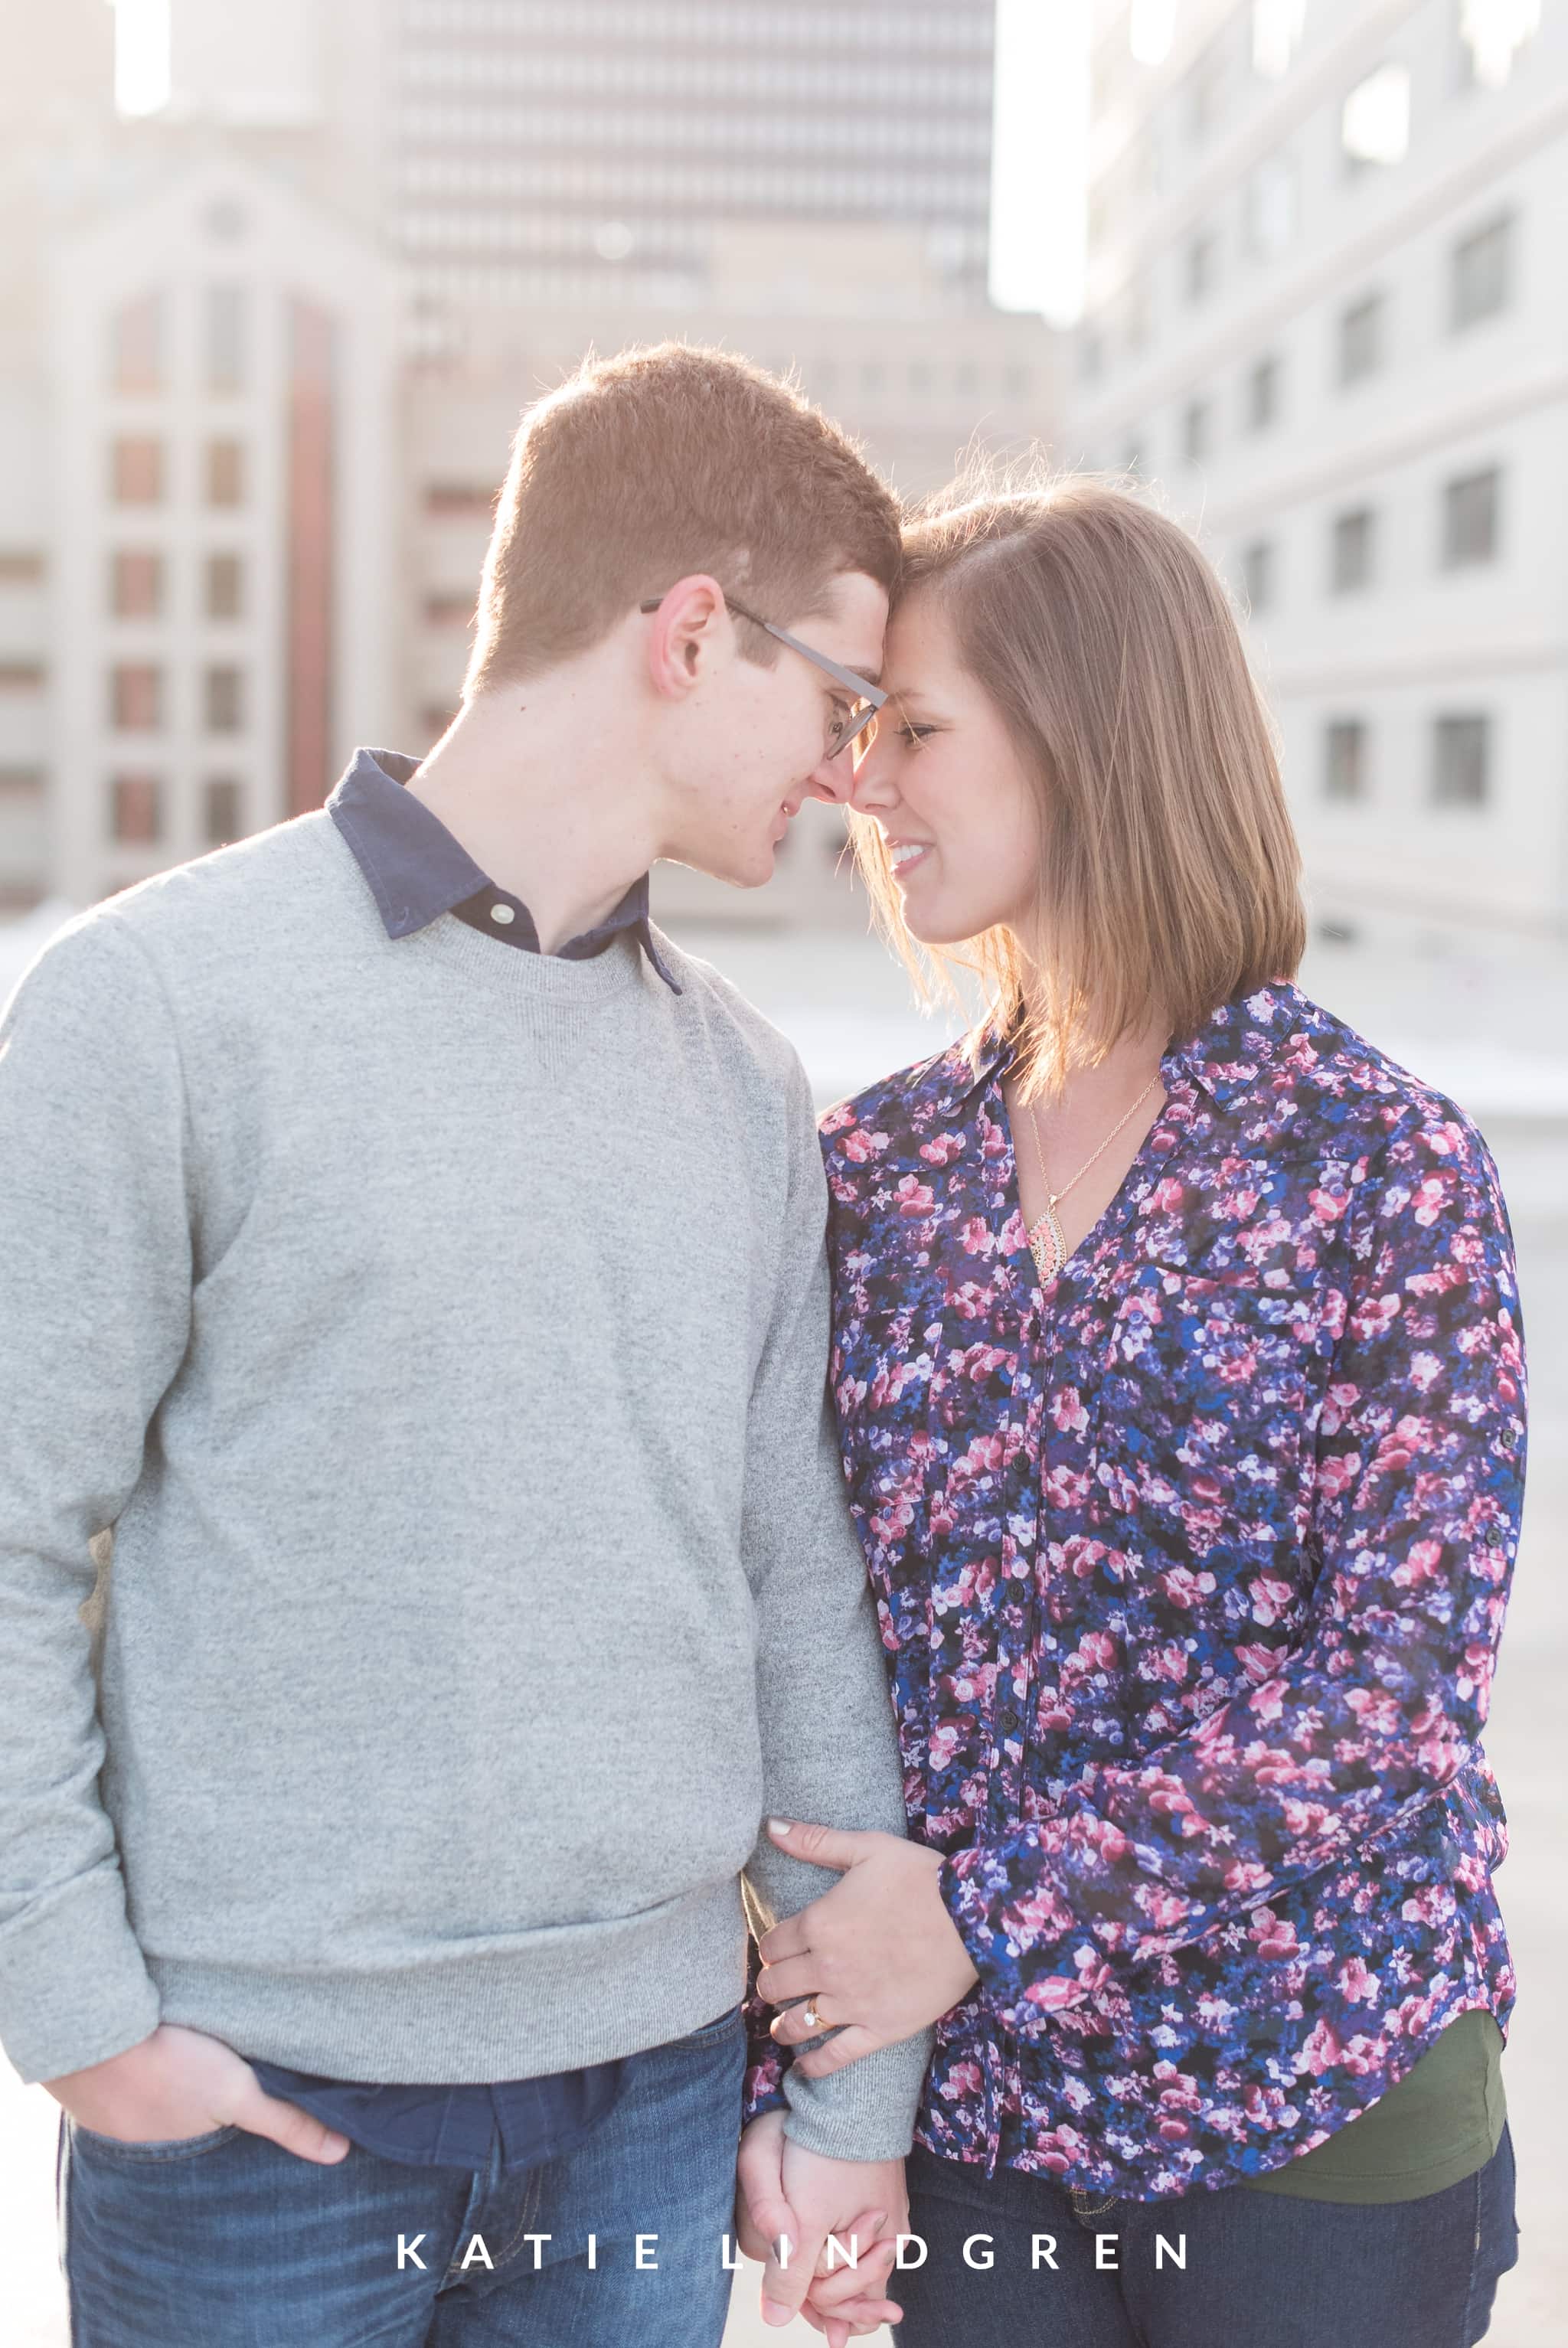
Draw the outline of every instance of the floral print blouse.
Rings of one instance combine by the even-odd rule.
[[[1511,1236],[1491,1158],[1470,1121],[1290,984],[1232,1002],[1163,1058],[1164,1105],[1115,1201],[1043,1293],[1026,1244],[995,1039],[975,1071],[959,1048],[895,1076],[824,1117],[836,1296],[832,1373],[852,1510],[865,1549],[890,1662],[912,1836],[949,1855],[939,1881],[981,1980],[940,2024],[917,2138],[939,2156],[1046,2173],[1093,2193],[1147,2199],[1235,2183],[1317,2146],[1398,2082],[1459,2012],[1488,2007],[1506,2028],[1514,1983],[1491,1875],[1505,1851],[1504,1816],[1480,1743],[1516,1541],[1524,1457],[1523,1363]]]

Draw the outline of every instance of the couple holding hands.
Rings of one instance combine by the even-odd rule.
[[[1521,1326],[1508,1223],[1491,1157],[1467,1117],[1298,991],[1300,871],[1269,731],[1223,591],[1191,540],[1137,496],[1083,477],[944,499],[911,517],[819,411],[742,360],[670,345],[593,363],[525,413],[499,506],[460,715],[424,760],[362,748],[323,808],[131,889],[70,922],[25,975],[0,1025],[0,1329],[8,1400],[0,1462],[0,2040],[62,2106],[57,2198],[76,2348],[717,2347],[729,2299],[725,2238],[764,2260],[763,2315],[845,2341],[893,2321],[902,2348],[1413,2348],[1480,2340],[1516,2240],[1499,2056],[1514,1987],[1491,1879],[1505,1826],[1480,1739],[1516,1541],[1525,1443]],[[753,888],[808,798],[841,803],[890,942],[927,974],[955,953],[983,976],[988,1009],[963,1041],[818,1118],[793,1050],[726,981],[652,924],[647,875],[662,857]]]

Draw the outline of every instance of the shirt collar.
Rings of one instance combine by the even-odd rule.
[[[1335,1023],[1291,983],[1279,980],[1222,1004],[1192,1035],[1171,1045],[1161,1065],[1168,1088],[1172,1072],[1185,1075],[1222,1108],[1253,1087],[1272,1063],[1283,1058],[1316,1057],[1316,1039],[1331,1032]]]
[[[398,938],[417,932],[481,891],[506,897],[424,801],[404,788],[421,762],[418,758],[390,750],[360,747],[328,798],[325,806],[365,874],[388,936]],[[579,959],[605,946],[619,932],[631,931],[657,975],[677,994],[682,990],[655,946],[650,923],[648,875],[636,880],[604,921],[562,948],[562,958]],[[507,899],[531,927],[531,917],[520,900]]]
[[[1254,1086],[1269,1063],[1286,1052],[1297,1057],[1303,1050],[1315,1056],[1315,1038],[1330,1031],[1334,1022],[1289,982],[1275,982],[1221,1004],[1194,1032],[1169,1045],[1161,1059],[1161,1076],[1169,1091],[1172,1076],[1186,1076],[1222,1107]],[[995,1026],[986,1027],[972,1073],[961,1045],[954,1047],[963,1065],[965,1095],[971,1094],[1005,1072],[1012,1055]]]

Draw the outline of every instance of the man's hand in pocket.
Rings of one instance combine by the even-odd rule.
[[[230,2125],[271,2139],[302,2158],[328,2165],[342,2160],[349,2150],[348,2140],[294,2104],[266,2095],[248,2063],[224,2043],[202,2032],[163,2023],[148,2038],[113,2057],[42,2083],[75,2120],[95,2133],[127,2142],[179,2141]]]

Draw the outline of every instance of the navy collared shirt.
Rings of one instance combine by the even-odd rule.
[[[298,2105],[368,2151],[412,2165],[484,2168],[498,2143],[502,2169],[531,2168],[568,2153],[610,2113],[623,2093],[631,2057],[545,2076],[495,2084],[404,2085],[344,2081],[300,2072],[251,2056],[252,2066],[267,2093]],[[541,951],[536,923],[523,901],[491,883],[469,853],[425,804],[403,788],[420,762],[401,753],[359,748],[326,806],[364,872],[389,936],[411,935],[449,911],[499,941],[535,953]],[[562,958],[585,959],[603,952],[624,932],[633,932],[655,972],[676,994],[681,991],[658,953],[649,928],[647,876],[634,884],[605,921],[562,946]]]
[[[413,757],[383,749],[359,748],[325,805],[362,868],[389,937],[416,933],[448,911],[498,940],[534,953],[542,951],[536,923],[525,902],[492,882],[460,843],[422,800],[403,788],[421,763]],[[633,883],[606,919],[558,949],[562,959],[589,959],[605,951],[621,933],[631,932],[655,971],[676,994],[682,991],[655,944],[650,923],[648,875]]]
[[[303,2073],[250,2056],[251,2065],[266,2093],[297,2105],[365,2149],[407,2165],[484,2169],[499,2140],[500,2169],[523,2169],[563,2157],[586,2138],[619,2101],[634,2056],[565,2073],[492,2085],[395,2085],[342,2081]]]

